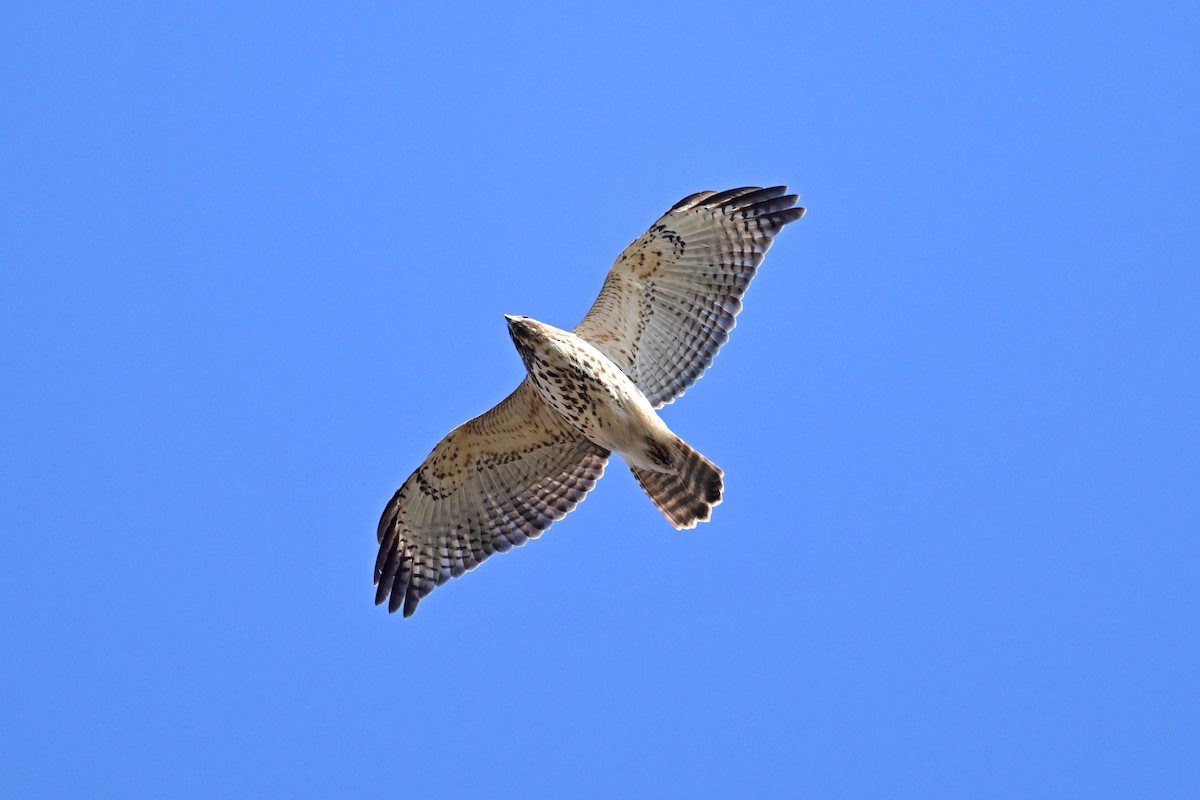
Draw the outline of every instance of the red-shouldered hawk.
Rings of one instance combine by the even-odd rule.
[[[476,567],[495,552],[526,543],[573,509],[597,483],[612,451],[621,455],[655,505],[678,530],[708,520],[723,491],[722,471],[669,430],[655,410],[679,397],[708,367],[733,328],[742,297],[775,236],[784,226],[805,214],[785,187],[750,187],[721,192],[701,192],[681,200],[618,257],[590,311],[572,333],[523,317],[508,317],[509,331],[529,374],[501,404],[450,432],[389,501],[378,526],[379,551],[375,567],[376,602],[410,617],[423,597],[446,581]]]

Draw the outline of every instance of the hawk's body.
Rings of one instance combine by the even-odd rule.
[[[510,333],[527,369],[529,380],[543,400],[586,438],[609,451],[615,451],[631,466],[661,471],[661,460],[649,454],[650,449],[664,450],[670,443],[672,435],[639,389],[608,357],[577,335],[525,317],[508,318]]]
[[[671,432],[655,411],[641,390],[604,354],[577,335],[527,318],[509,318],[510,332],[526,366],[530,381],[544,401],[587,440],[622,457],[654,503],[677,529],[691,528],[710,517],[711,508],[721,502],[722,471]]]
[[[512,338],[527,368],[527,378],[501,405],[453,430],[394,495],[379,524],[380,549],[375,568],[376,600],[408,616],[436,585],[475,567],[495,551],[522,544],[573,509],[600,478],[611,451],[620,454],[652,500],[676,528],[689,528],[706,519],[721,498],[722,472],[668,429],[654,409],[677,398],[705,371],[733,327],[743,294],[777,231],[804,213],[784,187],[698,193],[680,202],[619,256],[591,310],[572,333],[524,317],[508,318]]]

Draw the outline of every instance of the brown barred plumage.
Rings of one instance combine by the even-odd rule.
[[[587,440],[550,409],[526,379],[504,402],[451,432],[395,494],[382,515],[378,528],[379,552],[375,568],[376,604],[388,601],[389,611],[403,610],[410,617],[420,600],[437,586],[473,568],[495,552],[503,552],[534,538],[582,501],[603,473],[610,452]]]
[[[653,410],[677,398],[704,373],[734,326],[743,295],[778,231],[805,213],[785,187],[749,188],[694,194],[679,202],[622,253],[610,270],[597,300],[573,333],[522,318],[510,318],[510,332],[531,374],[504,402],[449,433],[389,501],[378,526],[379,552],[375,566],[376,602],[409,616],[433,588],[479,565],[490,556],[535,537],[578,505],[602,474],[611,450],[620,453],[657,507],[676,528],[689,528],[709,518],[723,491],[722,471],[668,430]]]
[[[677,437],[677,451],[679,460],[676,467],[677,471],[666,473],[635,468],[631,469],[637,481],[657,507],[676,529],[692,529],[698,522],[709,521],[713,507],[721,503],[723,488],[723,472],[710,461]]]
[[[765,189],[749,187],[719,193],[701,192],[682,200],[621,254],[607,276],[599,296],[575,332],[606,354],[632,379],[656,408],[674,401],[705,372],[728,337],[742,308],[741,299],[776,235],[787,224],[802,217],[806,209],[793,207],[799,198],[782,186]]]

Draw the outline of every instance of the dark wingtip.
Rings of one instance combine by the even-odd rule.
[[[776,189],[762,189],[761,187],[749,186],[719,192],[704,199],[703,205],[707,207],[715,207],[728,205],[745,197],[762,194],[779,193]]]
[[[804,216],[805,209],[785,209],[781,211],[774,211],[758,218],[770,225],[777,231],[781,229],[784,225],[789,224]]]
[[[404,487],[402,486],[394,494],[390,501],[386,505],[377,528],[377,543],[382,544],[387,533],[393,526],[397,515],[399,511],[399,506],[403,495]]]
[[[670,211],[678,211],[690,209],[715,193],[713,190],[706,190],[695,193],[684,198],[671,207]]]
[[[403,610],[403,617],[407,619],[414,613],[420,601],[420,597],[418,593],[410,589],[405,600]]]
[[[388,600],[388,613],[394,613],[400,609],[402,603],[403,603],[406,592],[393,585]]]
[[[777,220],[779,225],[782,226],[801,219],[805,214],[807,209],[804,207],[797,207],[784,210],[770,215],[773,220]]]
[[[754,186],[741,187],[718,192],[708,190],[690,195],[677,203],[669,210],[674,211],[685,211],[698,206],[727,208],[731,210],[741,210],[754,205],[774,201],[774,208],[782,208],[781,203],[786,204],[794,203],[798,195],[787,195],[789,189],[785,184],[765,188]]]

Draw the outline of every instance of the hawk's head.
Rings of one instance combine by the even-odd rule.
[[[544,333],[540,330],[542,324],[528,316],[515,316],[505,315],[510,335],[515,342],[525,341],[529,342],[544,338]]]
[[[536,335],[533,322],[529,317],[504,315],[505,317],[510,335],[517,349],[523,356],[527,356],[531,351],[536,341]]]
[[[510,335],[518,351],[526,362],[535,357],[536,352],[544,348],[548,343],[554,329],[530,317],[505,315]]]

